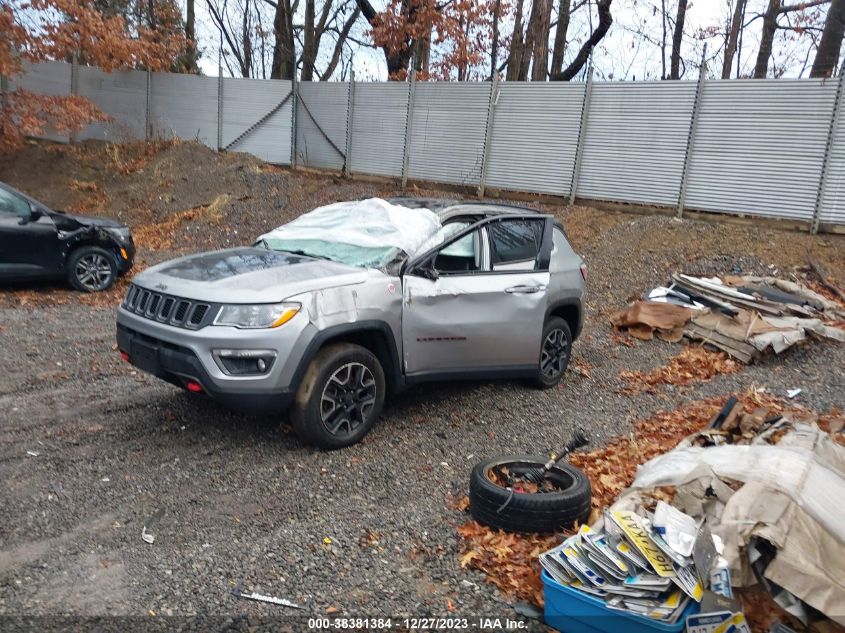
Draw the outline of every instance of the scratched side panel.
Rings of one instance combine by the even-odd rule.
[[[530,272],[520,274],[487,274],[468,276],[442,277],[435,281],[411,276],[405,278],[404,299],[404,358],[406,373],[411,374],[440,370],[469,369],[530,365],[538,360],[543,317],[546,303],[546,293],[508,294],[504,288],[524,284],[548,286],[549,273]]]

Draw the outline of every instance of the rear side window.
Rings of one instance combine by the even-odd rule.
[[[0,213],[10,214],[29,218],[31,211],[29,204],[26,200],[0,187]]]
[[[489,228],[491,237],[491,257],[494,270],[534,270],[542,242],[544,219],[515,219],[491,223]]]

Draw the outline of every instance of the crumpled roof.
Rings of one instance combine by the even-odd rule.
[[[427,208],[410,208],[392,204],[378,197],[364,200],[335,203],[318,208],[260,237],[259,239],[303,240],[317,240],[347,244],[368,248],[397,248],[409,255],[415,254],[427,239],[441,227],[439,217]]]

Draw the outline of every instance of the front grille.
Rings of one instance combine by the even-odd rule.
[[[217,305],[176,297],[158,292],[145,289],[132,284],[122,304],[124,309],[144,318],[174,326],[190,329],[198,329],[210,324],[217,311]]]

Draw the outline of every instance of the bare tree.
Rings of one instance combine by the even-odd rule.
[[[563,68],[564,55],[566,46],[566,39],[570,20],[571,0],[559,0],[558,5],[558,16],[553,47],[550,72],[551,76],[561,73]]]
[[[747,0],[736,0],[732,17],[730,22],[725,47],[722,72],[722,78],[726,79],[730,78],[734,56],[736,56],[740,32],[744,21]]]
[[[678,0],[678,4],[674,31],[673,34],[670,71],[670,78],[675,80],[680,79],[681,48],[683,41],[683,33],[687,7],[687,0]]]
[[[832,0],[827,15],[813,65],[809,77],[831,77],[837,64],[845,30],[845,0]]]
[[[271,67],[271,79],[282,79],[293,80],[296,69],[295,46],[293,20],[294,8],[289,0],[278,0],[273,3],[275,10],[273,23],[274,43]],[[264,1],[270,3],[269,0]]]
[[[523,28],[522,24],[523,20],[524,0],[516,0],[516,7],[515,11],[513,32],[511,40],[511,44],[508,57],[506,80],[511,81],[525,79],[525,77],[520,77],[521,64],[524,46],[523,41]]]
[[[790,5],[784,5],[781,0],[769,0],[766,12],[762,14],[763,22],[760,44],[754,71],[754,78],[763,78],[767,77],[769,63],[772,56],[774,38],[778,28],[778,21],[781,16],[829,3],[831,0],[812,0]]]
[[[612,15],[610,9],[612,0],[597,0],[598,19],[598,23],[595,28],[579,50],[576,56],[569,66],[560,73],[552,76],[552,80],[564,81],[568,81],[575,77],[585,64],[594,48],[601,40],[605,36],[613,22]]]

